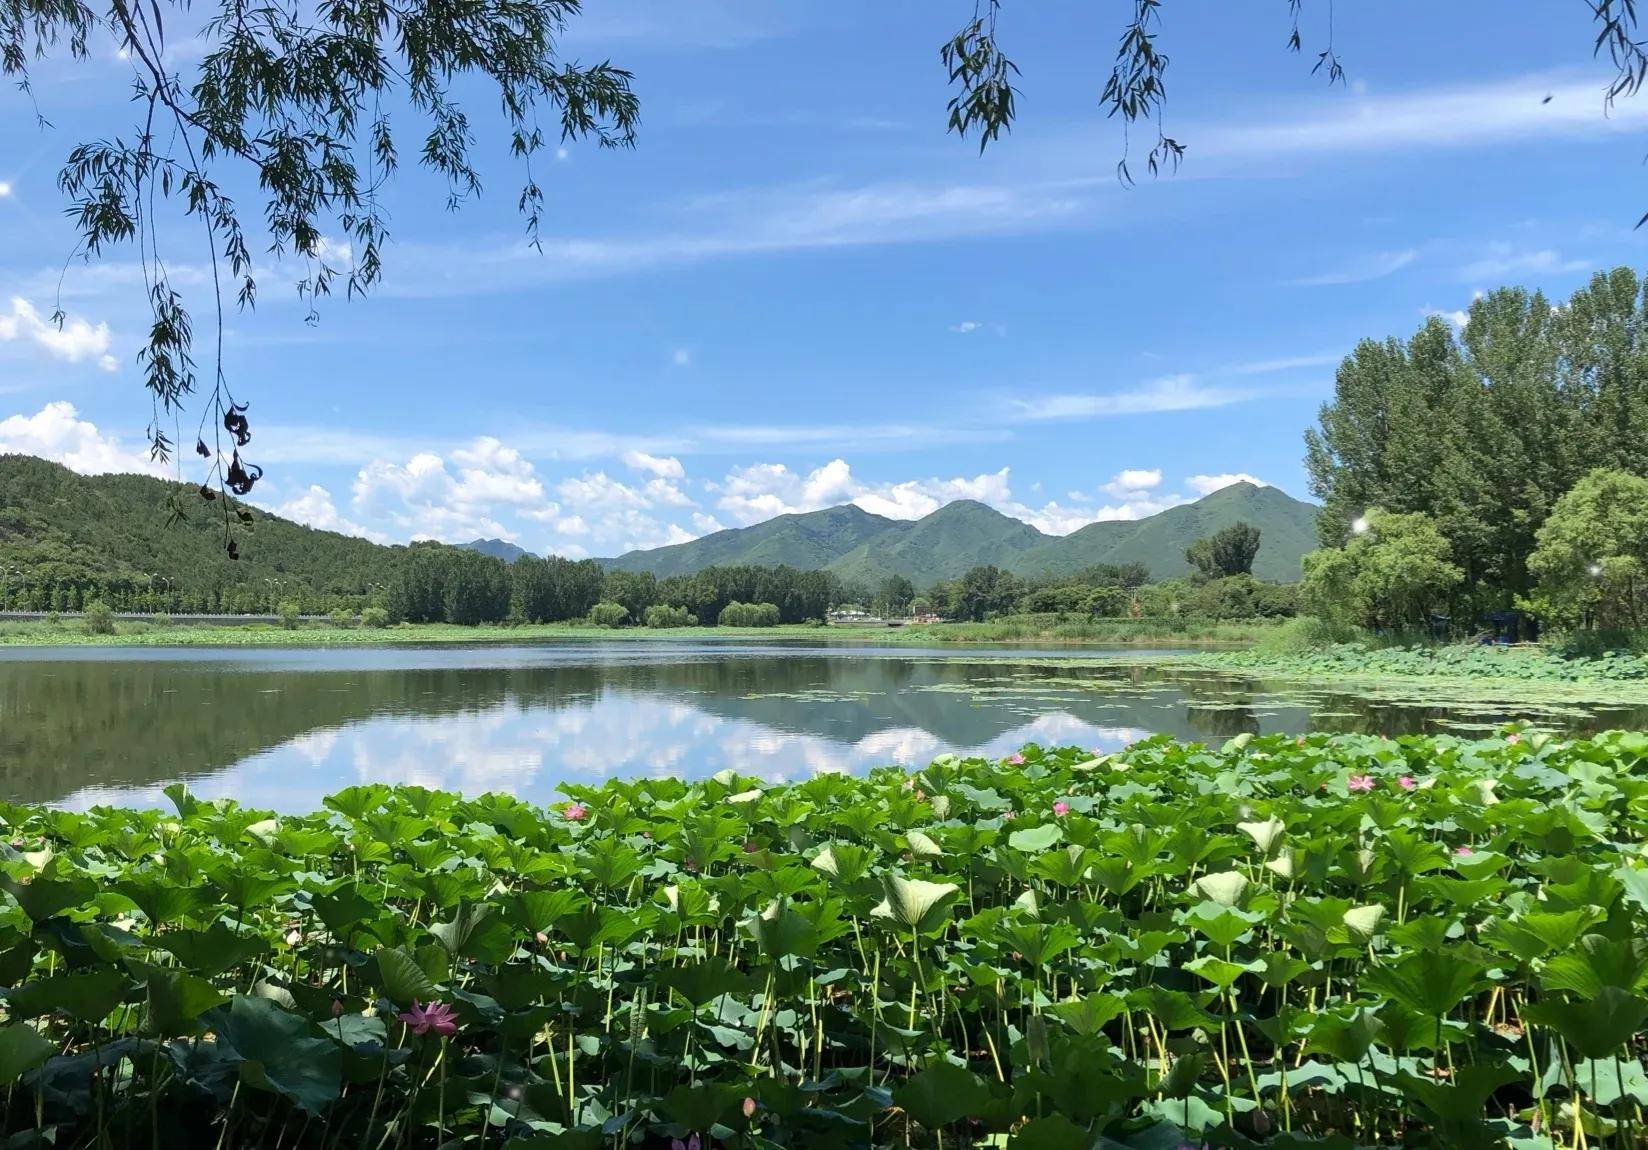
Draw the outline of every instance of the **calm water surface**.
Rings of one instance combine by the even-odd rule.
[[[1238,733],[1346,730],[1396,732],[1492,724],[1517,713],[1497,707],[1448,708],[1279,689],[1236,679],[1133,664],[1142,651],[1079,653],[1106,659],[1101,667],[1059,665],[1073,652],[725,645],[627,641],[605,644],[304,650],[79,648],[0,650],[0,797],[78,806],[101,802],[163,804],[162,787],[183,779],[198,793],[281,810],[312,810],[321,796],[354,782],[379,781],[478,791],[494,788],[549,802],[561,781],[644,774],[703,775],[728,767],[773,780],[895,763],[920,764],[945,751],[1005,755],[1028,741],[1115,749],[1153,732],[1206,741]],[[1627,712],[1555,715],[1554,724],[1578,731],[1645,720]]]

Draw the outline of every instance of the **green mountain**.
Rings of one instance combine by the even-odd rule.
[[[1318,546],[1316,534],[1316,505],[1297,500],[1276,488],[1243,482],[1221,488],[1195,502],[1172,508],[1141,520],[1094,522],[1062,538],[1055,537],[1021,555],[1009,568],[1020,574],[1067,574],[1093,564],[1142,562],[1157,578],[1189,574],[1183,552],[1191,543],[1243,520],[1261,529],[1261,545],[1254,564],[1254,575],[1263,580],[1292,583],[1300,578],[1299,558]]]
[[[958,577],[975,565],[986,564],[1009,568],[1027,550],[1050,538],[1031,526],[976,501],[964,500],[949,503],[919,520],[902,524],[902,530],[881,536],[832,561],[827,567],[843,578],[875,584],[893,574],[901,574],[922,585]]]
[[[968,500],[953,502],[916,521],[893,521],[848,505],[810,513],[785,515],[747,528],[725,530],[688,543],[630,553],[600,562],[610,569],[653,572],[661,576],[690,573],[712,565],[783,564],[805,569],[827,569],[849,580],[876,583],[896,572],[922,586],[957,577],[976,564],[992,564],[1024,576],[1068,574],[1098,563],[1143,563],[1157,579],[1188,574],[1183,552],[1190,543],[1242,520],[1261,529],[1262,543],[1254,564],[1257,577],[1278,582],[1297,581],[1301,556],[1316,547],[1316,506],[1293,498],[1278,489],[1244,482],[1225,487],[1199,500],[1140,520],[1096,522],[1066,536],[1052,536],[983,504]]]
[[[510,542],[500,539],[479,538],[465,544],[457,544],[460,548],[477,552],[512,563],[521,558],[532,556],[532,553]]]
[[[690,573],[712,566],[741,565],[785,565],[808,570],[828,567],[836,560],[889,533],[902,533],[910,525],[867,512],[851,504],[808,513],[783,515],[749,527],[719,531],[687,543],[637,551],[599,562],[609,570],[650,571],[661,577]]]
[[[304,526],[253,508],[254,523],[233,527],[239,558],[230,560],[223,545],[222,502],[203,502],[195,486],[130,474],[83,476],[55,463],[29,456],[0,454],[0,568],[15,602],[27,586],[76,587],[89,596],[154,589],[173,610],[266,610],[285,597],[311,605],[318,596],[365,597],[389,582],[406,549]],[[175,495],[188,518],[168,525],[168,500]],[[40,608],[65,605],[54,602],[37,604]]]

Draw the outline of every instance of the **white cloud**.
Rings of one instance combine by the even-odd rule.
[[[37,346],[55,358],[72,363],[93,360],[102,370],[112,372],[118,370],[118,361],[109,353],[110,333],[107,323],[92,324],[81,318],[69,319],[60,327],[38,311],[28,300],[19,296],[11,298],[9,311],[0,311],[0,341],[20,341]]]
[[[836,459],[802,476],[779,463],[761,463],[733,468],[716,488],[721,495],[716,505],[738,525],[747,525],[780,515],[816,510],[853,501],[862,491],[848,465],[843,459]]]
[[[672,363],[677,367],[684,367],[689,366],[692,360],[692,354],[690,349],[684,347],[675,349],[672,354]]]
[[[627,235],[543,236],[537,251],[515,237],[486,243],[408,242],[397,246],[397,272],[379,288],[379,294],[418,298],[506,292],[533,285],[648,272],[710,261],[869,246],[938,242],[967,237],[1024,234],[1062,227],[1094,225],[1098,193],[1113,182],[1108,175],[1028,183],[888,182],[852,186],[786,185],[744,188],[663,206],[659,224],[651,230],[641,221]]]
[[[1355,284],[1379,279],[1393,274],[1412,264],[1418,259],[1419,254],[1414,248],[1400,251],[1375,253],[1357,260],[1346,266],[1328,272],[1291,281],[1294,286],[1325,286]]]
[[[613,510],[622,509],[642,509],[651,505],[641,490],[609,477],[603,470],[561,480],[556,485],[556,494],[568,504],[579,509]]]
[[[481,437],[451,452],[455,473],[440,454],[427,451],[416,453],[404,465],[377,458],[360,470],[354,482],[353,503],[358,512],[381,516],[414,539],[432,538],[459,543],[480,536],[515,539],[519,534],[497,518],[501,510],[512,509],[528,518],[539,519],[556,514],[532,465],[515,449],[492,437]]]
[[[1265,481],[1246,473],[1225,473],[1213,475],[1206,474],[1192,475],[1185,480],[1185,486],[1203,496],[1234,484],[1244,482],[1259,486],[1269,486]]]
[[[1239,364],[1224,369],[1222,374],[1236,376],[1272,374],[1307,368],[1337,365],[1343,357],[1341,353],[1324,353],[1312,355],[1285,357]]]
[[[1100,487],[1103,491],[1118,498],[1126,498],[1131,495],[1159,487],[1163,477],[1160,469],[1124,469]]]
[[[1436,316],[1443,319],[1452,325],[1457,331],[1462,332],[1469,323],[1469,314],[1467,310],[1461,309],[1446,310],[1431,308],[1425,308],[1422,313],[1427,316]]]
[[[978,330],[983,326],[980,322],[968,320],[951,326],[949,330],[954,333],[963,334],[969,334]]]
[[[1617,135],[1639,130],[1648,116],[1648,102],[1628,99],[1618,101],[1610,115],[1603,112],[1602,85],[1594,77],[1553,80],[1551,76],[1528,75],[1470,85],[1422,88],[1386,95],[1357,95],[1329,100],[1303,115],[1290,113],[1259,122],[1221,125],[1183,133],[1203,156],[1252,158],[1313,156],[1423,148],[1453,148],[1550,136]]]
[[[103,434],[94,423],[80,419],[74,405],[64,400],[49,403],[32,416],[16,415],[0,420],[0,453],[28,454],[55,461],[83,474],[125,472],[167,476],[167,467],[150,460],[145,449],[127,447],[118,437]]]
[[[634,470],[648,472],[661,478],[679,480],[685,477],[684,467],[677,458],[656,456],[639,450],[629,450],[623,454],[622,459],[625,464]]]
[[[1566,259],[1555,249],[1519,250],[1508,242],[1497,241],[1489,245],[1484,256],[1459,268],[1458,279],[1468,282],[1498,282],[1513,276],[1532,273],[1561,274],[1583,271],[1592,266],[1591,261],[1583,259]]]
[[[336,506],[331,493],[323,486],[311,484],[305,492],[281,503],[271,509],[277,515],[318,529],[366,538],[381,543],[389,543],[389,538],[381,532],[370,529],[345,517]]]
[[[563,479],[556,484],[556,495],[571,514],[554,525],[562,535],[578,536],[580,550],[586,543],[613,553],[690,541],[699,534],[664,518],[671,509],[696,508],[696,503],[678,483],[686,475],[678,460],[657,458],[637,452],[625,460],[634,468],[655,475],[640,485],[627,484],[599,470]]]
[[[1059,419],[1106,417],[1195,410],[1227,406],[1255,398],[1264,393],[1251,389],[1200,384],[1194,374],[1182,373],[1156,380],[1140,388],[1117,392],[1094,394],[1053,394],[1010,401],[1010,411],[1018,419],[1032,421]]]

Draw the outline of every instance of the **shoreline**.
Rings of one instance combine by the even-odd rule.
[[[0,626],[0,648],[167,647],[381,647],[412,645],[519,645],[563,641],[630,643],[644,641],[724,643],[805,642],[821,646],[874,643],[891,647],[969,645],[992,647],[1020,646],[1031,643],[1080,649],[1148,648],[1235,649],[1250,643],[1257,630],[1219,625],[1176,632],[1118,627],[1114,635],[1071,634],[1058,628],[993,624],[927,624],[893,628],[783,624],[773,627],[602,628],[581,624],[482,625],[424,624],[379,628],[304,626],[289,630],[265,624],[155,624],[122,621],[113,634],[90,634],[71,625],[31,622]]]

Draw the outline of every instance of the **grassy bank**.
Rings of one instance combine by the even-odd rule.
[[[496,644],[580,640],[623,640],[646,639],[694,640],[725,639],[748,640],[792,639],[825,636],[824,628],[786,625],[772,628],[677,628],[673,629],[605,628],[576,624],[458,626],[450,624],[422,624],[372,628],[306,624],[288,630],[272,624],[202,625],[184,623],[156,624],[124,621],[116,624],[114,634],[91,634],[73,624],[19,623],[0,625],[0,646],[231,646],[270,647],[355,646],[484,643]]]
[[[656,1147],[1021,1147],[1641,1145],[1648,974],[1648,872],[1635,845],[1648,836],[1648,736],[1618,733],[1590,741],[1239,737],[1219,751],[1151,739],[1113,757],[1031,748],[1004,764],[944,757],[911,777],[896,771],[767,786],[752,778],[637,779],[569,789],[569,802],[550,811],[503,798],[354,785],[313,815],[277,817],[172,791],[177,812],[5,810],[10,846],[0,845],[3,1125],[20,1145]]]
[[[877,643],[927,645],[956,643],[1108,645],[1239,644],[1252,642],[1275,629],[1275,624],[1131,620],[1066,620],[1035,616],[987,623],[946,623],[895,628],[799,625],[768,627],[604,628],[575,623],[512,626],[427,624],[372,628],[306,624],[290,630],[271,624],[220,625],[118,621],[113,634],[89,634],[77,621],[0,623],[0,646],[283,646],[376,645],[447,643],[525,643],[564,640],[632,641],[636,640],[741,641],[805,640],[822,643]]]

